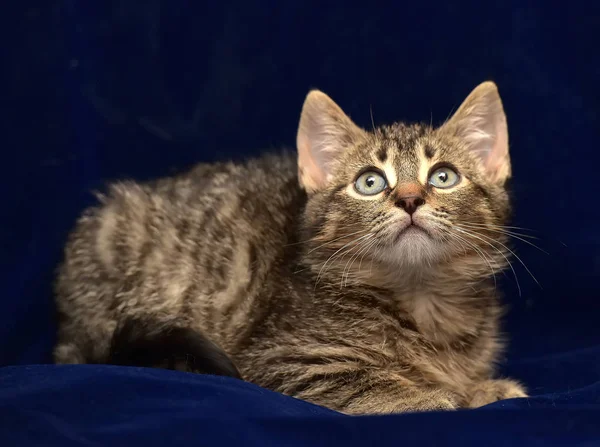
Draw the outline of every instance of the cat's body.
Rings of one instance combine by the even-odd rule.
[[[442,223],[401,237],[387,231],[399,218],[395,210],[375,208],[347,188],[362,164],[359,154],[367,144],[369,164],[388,174],[389,196],[412,177],[420,175],[423,157],[418,148],[426,144],[433,164],[436,156],[444,156],[443,146],[454,142],[429,127],[398,125],[381,129],[375,134],[351,134],[352,148],[347,150],[348,159],[338,165],[334,180],[325,182],[303,151],[302,130],[299,135],[300,177],[295,153],[272,154],[243,163],[203,164],[182,175],[146,184],[128,182],[113,185],[99,206],[86,211],[70,238],[57,283],[58,308],[62,318],[55,356],[58,363],[101,363],[109,360],[114,332],[125,320],[134,319],[158,327],[181,328],[204,334],[221,346],[238,367],[244,380],[351,414],[451,408],[481,405],[498,399],[525,395],[514,381],[493,381],[494,365],[502,347],[497,327],[500,312],[493,274],[505,265],[503,250],[487,250],[482,258],[485,245],[472,238],[458,248],[434,250],[424,238],[438,238],[457,212],[452,201],[425,208],[436,201],[432,192],[418,192],[425,198],[416,205]],[[505,191],[474,173],[459,193],[475,207],[486,204],[484,212],[465,211],[469,219],[501,225],[507,217],[508,205]],[[417,196],[411,193],[394,199],[396,206],[412,216],[420,215],[405,202]],[[469,156],[456,155],[452,161],[467,170],[475,166]],[[406,251],[398,260],[386,247]],[[387,206],[387,197],[382,191],[377,199]],[[359,132],[344,121],[344,131]],[[480,231],[480,241],[492,234]]]

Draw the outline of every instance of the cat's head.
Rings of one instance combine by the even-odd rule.
[[[468,257],[481,264],[500,263],[498,253],[503,252],[500,226],[504,224],[509,211],[509,201],[504,184],[511,174],[506,119],[496,85],[486,81],[474,89],[451,118],[438,128],[398,123],[368,131],[359,128],[330,97],[319,91],[311,91],[304,102],[297,139],[299,179],[309,196],[305,217],[305,227],[310,241],[307,246],[309,257],[322,272],[356,271],[359,265],[370,268],[373,262],[391,267],[424,267]]]

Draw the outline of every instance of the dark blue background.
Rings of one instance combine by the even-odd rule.
[[[490,78],[498,83],[508,118],[514,177],[515,225],[531,229],[548,255],[516,240],[517,253],[540,282],[541,289],[516,260],[515,268],[523,294],[519,296],[511,273],[502,281],[511,310],[506,320],[511,342],[505,371],[525,381],[534,396],[553,396],[547,405],[551,409],[567,402],[594,409],[600,422],[600,346],[599,311],[600,245],[597,153],[600,129],[600,56],[594,43],[600,40],[600,6],[594,1],[573,1],[557,6],[553,2],[512,0],[496,4],[481,1],[375,2],[324,4],[318,1],[207,2],[178,0],[120,1],[27,1],[5,8],[9,23],[3,58],[2,189],[0,240],[0,365],[18,365],[50,362],[55,329],[51,284],[65,238],[79,212],[93,200],[89,192],[115,178],[145,179],[177,172],[195,162],[257,154],[267,149],[293,145],[301,104],[310,87],[327,91],[361,126],[370,127],[370,109],[377,124],[402,119],[441,122],[479,82]],[[34,380],[24,372],[22,387]],[[531,424],[544,423],[535,413]]]

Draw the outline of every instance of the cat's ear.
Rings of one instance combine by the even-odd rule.
[[[476,87],[464,101],[449,121],[442,126],[441,131],[449,132],[461,139],[480,159],[485,173],[492,182],[503,184],[511,174],[511,169],[508,142],[508,134],[506,118],[496,84],[488,80]]]
[[[332,99],[321,91],[313,90],[307,95],[302,109],[297,138],[298,162],[299,181],[308,193],[317,191],[325,186],[331,180],[332,170],[341,153],[361,139],[365,137],[366,133],[356,125],[352,121]]]

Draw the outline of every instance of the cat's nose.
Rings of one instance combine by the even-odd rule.
[[[405,210],[411,216],[417,209],[417,208],[425,203],[425,201],[422,197],[418,195],[410,196],[401,197],[396,201],[396,205],[401,208]]]

